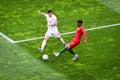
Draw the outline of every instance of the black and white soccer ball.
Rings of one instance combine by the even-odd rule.
[[[42,59],[45,61],[47,61],[49,58],[47,54],[43,54],[45,55],[42,55]]]

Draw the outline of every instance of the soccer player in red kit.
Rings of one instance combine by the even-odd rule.
[[[63,49],[58,53],[54,52],[54,55],[57,57],[58,56],[67,50],[72,54],[74,55],[73,60],[75,60],[79,57],[78,56],[72,49],[78,45],[79,43],[80,45],[81,38],[83,34],[84,36],[84,43],[88,42],[87,41],[87,35],[85,31],[85,30],[82,25],[83,21],[82,20],[78,20],[77,23],[77,27],[78,27],[75,34],[74,38],[67,44],[66,45],[64,49]]]

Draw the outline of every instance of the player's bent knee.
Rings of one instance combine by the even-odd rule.
[[[44,40],[46,40],[46,42],[49,38],[49,36],[47,35],[45,35]]]
[[[66,49],[70,49],[70,45],[68,43],[65,47]]]

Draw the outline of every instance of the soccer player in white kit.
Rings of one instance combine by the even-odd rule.
[[[40,11],[38,11],[38,13],[44,15],[46,17],[47,21],[47,25],[48,29],[44,37],[44,39],[42,43],[41,48],[38,48],[38,49],[41,53],[43,51],[47,41],[49,38],[49,37],[54,36],[60,40],[64,45],[66,44],[60,34],[57,28],[57,19],[55,15],[53,14],[52,10],[48,10],[48,14],[46,14]]]

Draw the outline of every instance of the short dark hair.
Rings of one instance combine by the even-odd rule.
[[[78,20],[77,22],[82,24],[84,22],[82,20]]]
[[[48,10],[48,13],[52,13],[52,10]]]

